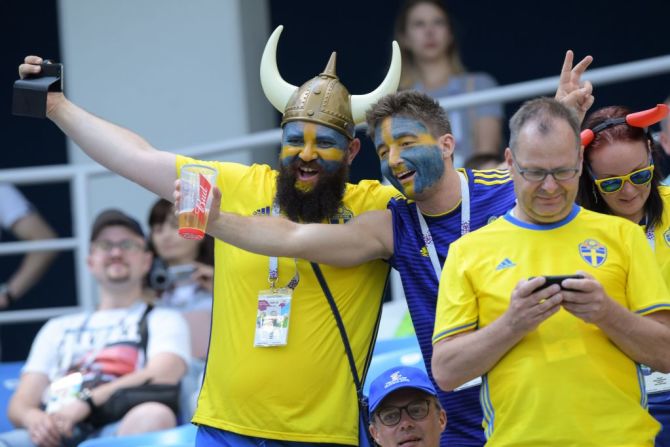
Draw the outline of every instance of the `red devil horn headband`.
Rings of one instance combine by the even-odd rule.
[[[644,128],[659,122],[667,116],[670,110],[666,104],[658,104],[656,107],[646,110],[629,114],[625,117],[615,118],[610,118],[599,124],[592,129],[586,129],[581,132],[580,136],[582,144],[585,148],[592,142],[598,132],[602,131],[610,127],[625,123],[633,127]]]

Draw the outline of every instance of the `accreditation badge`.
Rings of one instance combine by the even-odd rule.
[[[641,365],[642,372],[644,376],[645,382],[645,387],[648,394],[652,394],[657,393],[670,391],[670,374],[666,374],[651,370],[652,369],[645,365]]]
[[[78,394],[81,389],[83,381],[83,377],[81,373],[77,372],[65,376],[52,382],[49,387],[46,405],[45,413],[52,413],[57,411],[67,404],[77,399]]]
[[[293,289],[288,288],[264,290],[259,292],[254,343],[254,347],[265,347],[286,346],[290,320],[291,302]]]

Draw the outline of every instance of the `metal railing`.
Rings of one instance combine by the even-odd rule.
[[[90,164],[86,165],[67,165],[0,170],[0,180],[16,184],[38,184],[68,181],[73,183],[74,199],[72,210],[73,231],[74,237],[40,241],[0,243],[0,256],[42,250],[75,250],[75,270],[79,307],[64,307],[9,311],[0,312],[0,323],[38,321],[83,309],[92,309],[94,305],[91,293],[92,280],[86,265],[88,226],[87,216],[88,210],[87,184],[90,178],[105,175],[115,175],[99,165]],[[558,76],[549,77],[441,99],[440,104],[447,109],[458,109],[481,104],[516,101],[540,95],[553,94],[558,84]],[[670,55],[658,57],[596,69],[588,70],[584,77],[596,86],[656,75],[670,72]],[[191,147],[179,152],[184,155],[204,158],[215,153],[228,153],[243,151],[278,143],[281,136],[281,129],[274,129]]]

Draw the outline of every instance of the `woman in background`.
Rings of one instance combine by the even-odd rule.
[[[150,236],[149,246],[155,255],[154,264],[149,279],[149,285],[156,293],[157,305],[168,307],[181,311],[189,323],[192,340],[192,354],[195,358],[206,359],[210,327],[213,283],[213,239],[209,236],[199,241],[184,239],[178,235],[178,224],[172,203],[160,198],[152,207],[149,218]]]
[[[184,239],[178,235],[178,222],[174,212],[173,204],[161,198],[152,206],[149,217],[149,248],[154,254],[154,264],[148,278],[149,287],[154,291],[157,305],[171,308],[181,311],[189,326],[190,331],[192,359],[187,376],[182,380],[182,414],[190,419],[194,411],[208,349],[210,332],[213,284],[214,244],[210,235],[199,241]]]
[[[461,60],[450,16],[443,2],[439,0],[407,0],[401,7],[395,23],[395,37],[401,48],[403,65],[400,88],[417,90],[425,93],[434,98],[439,98],[477,91],[497,86],[496,81],[488,73],[468,73]],[[486,104],[462,109],[447,111],[456,142],[455,156],[455,167],[463,166],[464,161],[474,155],[485,153],[499,155],[501,151],[503,107],[499,104]]]
[[[669,113],[666,105],[660,105],[655,108],[636,113],[620,106],[604,107],[590,115],[583,126],[582,141],[584,148],[583,170],[580,179],[578,201],[584,208],[625,218],[642,226],[670,290],[670,187],[660,186],[661,176],[654,162],[658,151],[647,127],[663,119]],[[670,447],[670,375],[652,371],[643,366],[650,412],[662,425],[662,429],[656,440],[656,447]]]

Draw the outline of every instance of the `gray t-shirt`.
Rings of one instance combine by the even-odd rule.
[[[454,156],[454,163],[456,167],[462,167],[464,162],[473,154],[473,139],[474,125],[477,119],[484,117],[502,118],[504,114],[502,103],[481,105],[457,110],[447,111],[452,128],[452,132],[456,141],[456,146]],[[499,84],[488,73],[469,73],[450,77],[448,83],[436,89],[428,90],[420,83],[414,85],[412,89],[425,93],[435,99],[483,90],[495,87]]]

